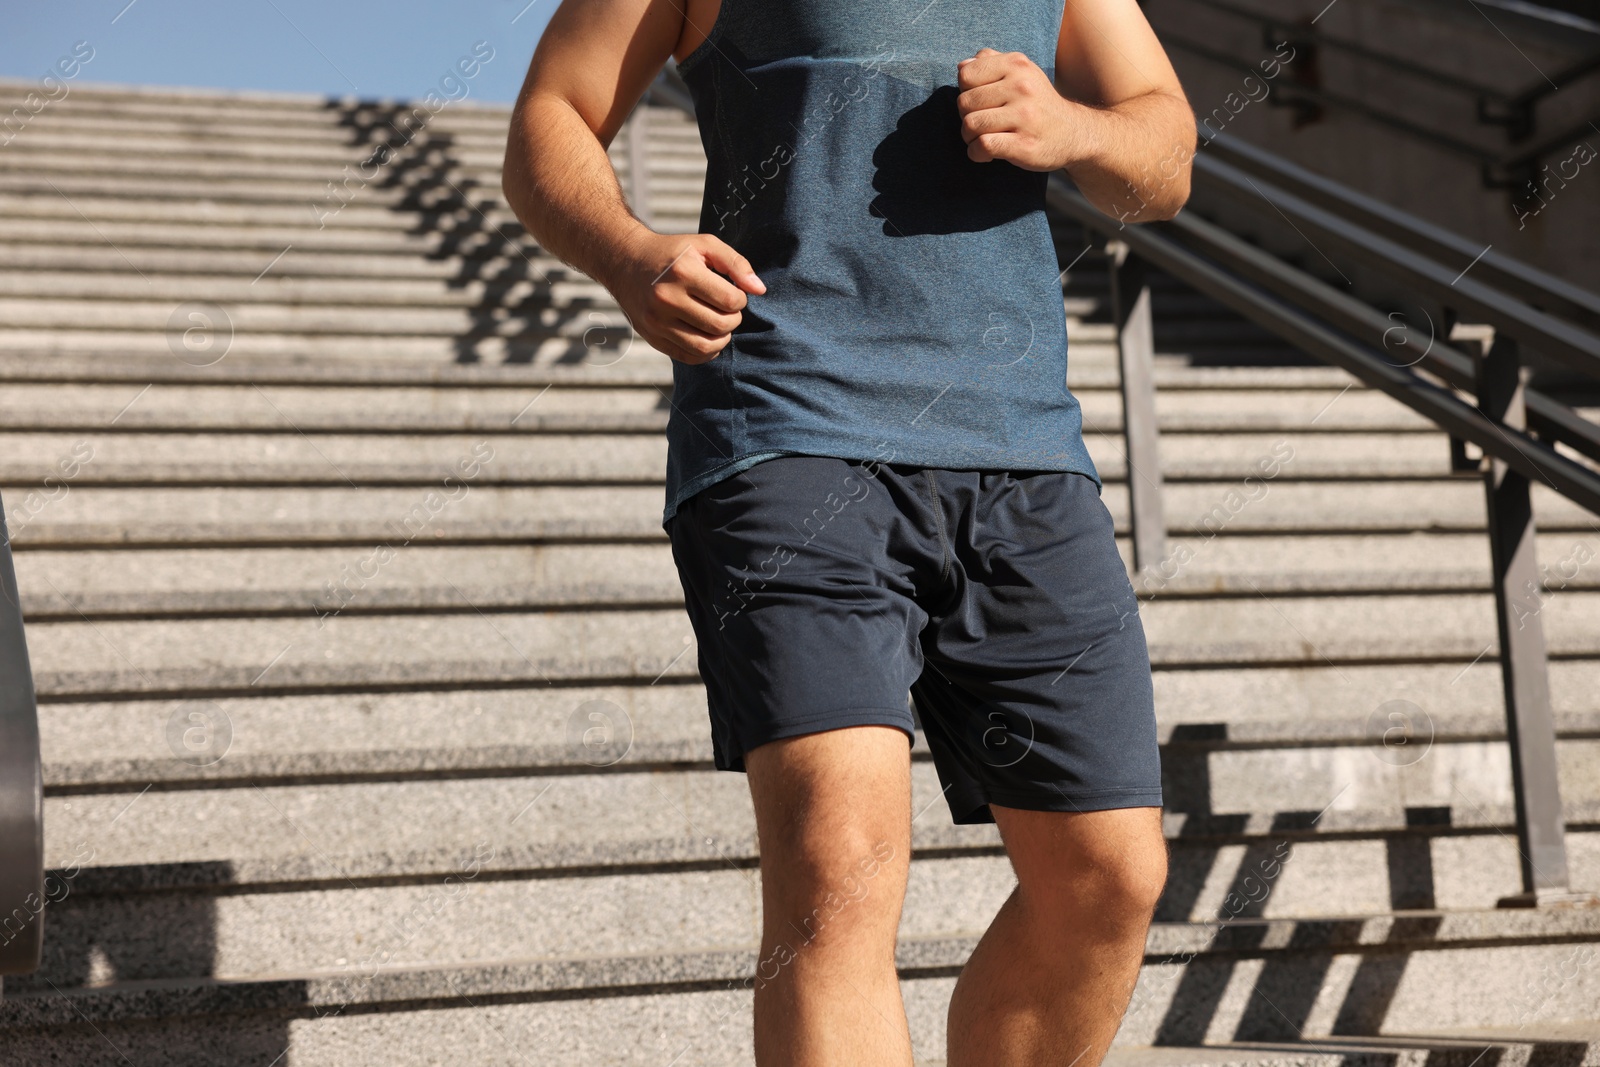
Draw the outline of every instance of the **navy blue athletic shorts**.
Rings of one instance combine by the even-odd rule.
[[[1031,810],[1083,811],[1161,805],[1161,782],[1149,657],[1136,602],[1097,483],[1083,474],[1056,472],[951,471],[817,457],[789,456],[768,460],[700,491],[682,504],[667,526],[698,644],[699,668],[707,690],[716,767],[742,772],[744,753],[772,740],[863,724],[898,726],[913,740],[919,719],[956,824],[993,822],[988,803]]]

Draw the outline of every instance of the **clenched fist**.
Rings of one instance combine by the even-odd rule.
[[[646,231],[623,248],[619,259],[603,280],[636,331],[654,347],[681,363],[702,364],[716,357],[728,343],[741,320],[748,293],[764,294],[765,286],[746,259],[720,239],[710,234],[666,235]]]
[[[1003,159],[1030,171],[1053,171],[1079,161],[1081,154],[1080,137],[1074,136],[1074,111],[1083,107],[1065,99],[1042,69],[1024,54],[985,48],[958,64],[958,109],[969,158],[980,163]]]

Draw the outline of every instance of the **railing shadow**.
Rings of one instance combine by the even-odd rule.
[[[469,323],[449,338],[456,363],[472,364],[495,360],[516,365],[547,361],[564,365],[583,363],[596,349],[622,346],[630,332],[616,312],[590,297],[575,293],[556,298],[555,283],[583,283],[582,277],[555,263],[546,268],[535,263],[536,251],[521,224],[507,215],[500,192],[475,176],[456,135],[439,127],[439,119],[413,130],[411,109],[397,105],[336,101],[339,125],[349,130],[351,146],[367,147],[385,160],[368,186],[382,196],[383,206],[412,220],[408,235],[428,240],[427,260],[449,267],[442,280],[450,291],[472,294],[464,309]]]

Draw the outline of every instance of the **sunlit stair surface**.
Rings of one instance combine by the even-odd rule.
[[[452,104],[409,139],[393,131],[403,104],[78,86],[0,148],[0,475],[41,708],[50,899],[42,970],[7,982],[0,1006],[0,1064],[750,1064],[750,976],[759,937],[758,860],[745,781],[714,770],[694,646],[660,520],[671,363],[631,332],[606,291],[537,248],[499,197],[505,109]],[[1155,278],[1158,404],[1173,568],[1140,581],[1160,716],[1172,868],[1132,1007],[1109,1062],[1121,1067],[1468,1067],[1600,1064],[1600,908],[1496,909],[1520,885],[1480,479],[1451,472],[1449,441],[1404,407],[1300,356],[1173,281]],[[992,827],[952,827],[924,742],[914,748],[914,855],[898,956],[918,1062],[944,1062],[944,1007],[963,960],[1014,882]],[[1600,889],[1600,530],[1593,515],[1535,490],[1573,884]],[[1120,531],[1128,509],[1104,255],[1071,223],[1056,226],[1071,340],[1070,378]],[[691,119],[652,105],[642,135],[651,222],[666,231],[695,230],[705,165]],[[347,179],[385,137],[393,157],[370,178]],[[631,190],[630,127],[610,149]],[[4,111],[31,88],[1,82]]]

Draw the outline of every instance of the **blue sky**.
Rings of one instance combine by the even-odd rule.
[[[559,0],[323,0],[133,0],[37,0],[8,6],[5,32],[0,34],[0,76],[35,80],[84,41],[94,53],[77,78],[84,81],[312,92],[382,98],[422,96],[479,41],[489,42],[495,56],[469,84],[470,100],[509,101],[515,97],[533,47]]]

